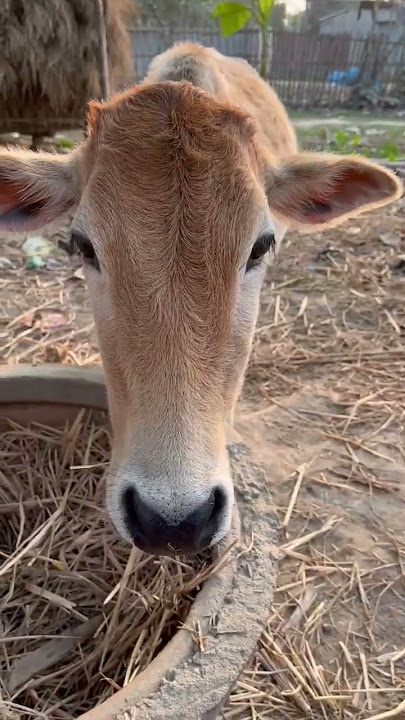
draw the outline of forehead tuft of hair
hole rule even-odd
[[[152,127],[159,132],[166,133],[169,127],[180,132],[184,131],[208,140],[220,130],[228,135],[246,143],[252,139],[256,131],[255,122],[248,114],[229,104],[220,102],[201,89],[186,81],[179,82],[166,81],[134,86],[104,102],[90,101],[87,118],[89,136],[100,137],[109,128],[125,130],[129,133],[136,132],[146,136],[150,134]]]

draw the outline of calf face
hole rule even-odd
[[[104,104],[90,104],[88,140],[68,157],[3,150],[0,155],[0,186],[1,224],[9,229],[35,228],[73,206],[72,244],[83,256],[107,384],[114,439],[108,487],[108,508],[117,531],[141,548],[151,553],[198,552],[222,538],[230,527],[233,491],[225,443],[225,423],[230,422],[250,351],[264,271],[288,225],[326,227],[360,211],[381,205],[399,196],[400,186],[394,175],[360,158],[299,154],[284,161],[281,167],[256,142],[253,121],[238,110],[220,103],[188,83],[164,82],[132,89]]]

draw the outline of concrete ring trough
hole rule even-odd
[[[278,549],[278,525],[263,470],[252,461],[244,444],[232,442],[229,447],[238,503],[231,532],[216,551],[220,553],[234,543],[230,555],[219,571],[206,581],[196,597],[185,624],[188,629],[180,629],[143,672],[124,688],[92,710],[80,716],[80,720],[178,720],[210,720],[217,717],[234,684],[254,652],[271,607],[276,577]],[[34,420],[50,425],[62,424],[76,415],[82,406],[103,413],[107,406],[102,370],[54,365],[0,367],[0,418],[26,423]],[[204,638],[204,652],[199,651],[192,629],[198,627]]]

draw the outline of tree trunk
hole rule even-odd
[[[267,23],[260,28],[261,34],[261,56],[260,63],[259,72],[261,76],[264,80],[267,80],[267,76],[269,57],[269,38],[268,25]]]

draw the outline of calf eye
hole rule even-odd
[[[94,248],[88,237],[76,231],[72,231],[70,242],[70,254],[73,254],[77,252],[82,256],[85,263],[100,271],[100,267],[98,261]]]
[[[275,246],[275,236],[271,233],[266,233],[258,237],[253,247],[249,258],[246,267],[246,271],[248,271],[254,267],[259,265],[261,259],[270,249],[274,250]]]

